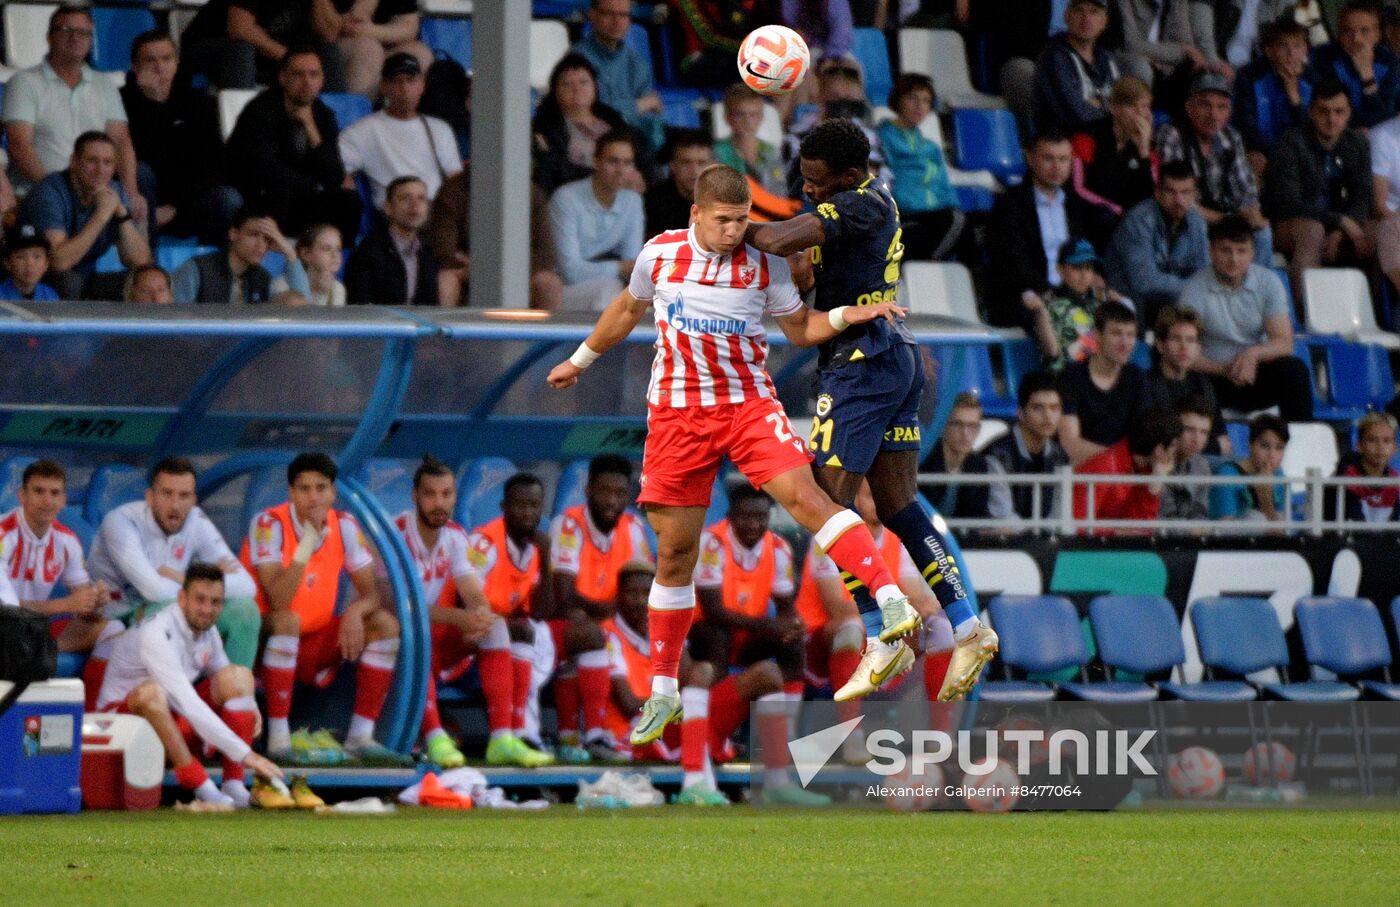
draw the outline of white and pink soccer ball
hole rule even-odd
[[[1006,759],[1000,759],[990,773],[979,775],[967,774],[963,776],[962,785],[964,792],[963,798],[967,808],[975,812],[996,813],[1010,811],[1020,797],[1016,791],[1022,782],[1012,765]]]
[[[738,69],[742,82],[757,93],[770,96],[784,95],[796,88],[805,76],[810,66],[810,54],[804,39],[795,31],[784,26],[767,25],[750,32],[741,44],[737,58]]]
[[[940,801],[945,781],[944,771],[937,765],[928,765],[916,776],[907,765],[904,769],[886,778],[882,784],[891,791],[884,796],[885,803],[890,809],[900,812],[923,812],[931,809]]]
[[[1292,781],[1295,775],[1296,765],[1295,756],[1287,746],[1275,741],[1270,748],[1269,743],[1259,742],[1244,753],[1242,764],[1242,770],[1245,780],[1251,785],[1268,785]]]
[[[1168,782],[1174,794],[1182,799],[1211,799],[1219,794],[1224,784],[1224,769],[1218,755],[1206,747],[1194,746],[1186,748],[1171,758],[1168,770]]]

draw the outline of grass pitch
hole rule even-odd
[[[782,812],[736,808],[700,814],[678,808],[583,814],[558,806],[543,814],[453,813],[403,810],[387,818],[290,814],[183,815],[171,812],[0,819],[0,902],[10,907],[33,904],[359,904],[512,905],[600,903],[645,905],[920,904],[1255,904],[1394,903],[1400,888],[1400,813],[1375,811],[1243,811],[984,815],[938,813],[914,815],[862,811]]]

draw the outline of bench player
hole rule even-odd
[[[985,664],[998,650],[997,634],[980,623],[948,540],[939,532],[918,502],[916,480],[921,437],[919,413],[924,377],[916,343],[901,319],[877,319],[852,327],[821,346],[819,361],[820,387],[809,445],[816,456],[818,482],[837,502],[851,502],[868,475],[880,522],[899,537],[951,621],[957,643],[939,696],[943,700],[959,699],[971,690]],[[748,225],[746,238],[754,247],[775,255],[809,254],[816,282],[816,309],[833,313],[894,300],[899,282],[903,245],[898,209],[887,187],[869,172],[870,144],[862,130],[848,119],[827,119],[803,138],[798,155],[805,193],[818,208],[787,221]],[[883,615],[863,590],[855,597],[870,640],[889,634],[888,611]],[[859,695],[872,649],[868,644],[862,666],[850,682],[859,686],[837,691],[838,700]]]
[[[794,433],[764,366],[767,350],[762,316],[771,313],[791,343],[808,346],[831,340],[846,327],[903,314],[892,302],[817,314],[803,307],[785,260],[750,247],[743,240],[751,203],[746,179],[734,169],[715,164],[698,177],[690,229],[664,232],[648,242],[634,267],[629,287],[610,303],[590,335],[570,359],[554,367],[547,380],[556,388],[569,388],[596,358],[623,340],[654,305],[658,336],[649,392],[648,436],[644,459],[640,500],[658,537],[658,573],[649,602],[653,688],[630,740],[635,746],[651,742],[682,715],[676,671],[696,604],[693,577],[708,499],[721,459],[727,454],[754,487],[763,489],[815,536],[815,542],[874,591],[881,610],[890,614],[888,640],[870,666],[880,680],[911,668],[914,654],[897,637],[916,629],[917,617],[890,575],[859,515],[835,505],[813,480],[807,447]]]

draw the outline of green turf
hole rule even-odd
[[[467,905],[564,903],[761,905],[889,904],[980,905],[990,903],[1114,905],[1394,903],[1400,888],[1400,813],[1375,811],[1229,812],[978,815],[824,811],[813,813],[732,810],[704,813],[663,810],[580,814],[566,806],[541,814],[401,812],[391,817],[314,816],[301,814],[178,815],[168,810],[142,815],[101,814],[0,819],[0,902],[7,906],[136,903],[166,907],[224,904]]]

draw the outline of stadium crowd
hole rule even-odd
[[[1393,5],[1361,0],[670,0],[641,20],[669,34],[666,77],[714,105],[722,139],[666,106],[657,71],[629,37],[642,3],[590,0],[534,111],[529,303],[539,309],[597,311],[622,289],[647,236],[688,225],[696,174],[716,160],[747,175],[757,218],[786,218],[805,206],[796,147],[818,121],[851,118],[872,141],[871,167],[890,183],[901,210],[905,261],[959,261],[974,273],[984,321],[1032,337],[1042,361],[1014,387],[1015,424],[980,449],[984,403],[964,391],[924,460],[927,498],[950,519],[1050,516],[1061,503],[1008,480],[960,484],[962,474],[1228,475],[1237,485],[1099,484],[1092,514],[1105,519],[1284,520],[1291,506],[1280,468],[1293,423],[1314,421],[1314,375],[1294,345],[1304,293],[1309,268],[1353,265],[1400,290],[1400,19]],[[95,21],[86,7],[63,6],[50,18],[44,62],[10,76],[2,103],[9,164],[0,177],[5,271],[0,300],[92,299],[147,304],[482,305],[471,298],[470,72],[422,36],[423,16],[412,2],[210,0],[179,32],[175,18],[134,38],[123,85],[90,67]],[[734,756],[728,741],[752,701],[799,701],[808,685],[841,685],[859,661],[863,630],[834,566],[813,550],[802,564],[769,525],[771,502],[758,493],[734,492],[728,519],[706,530],[696,579],[703,616],[681,674],[686,723],[642,754],[620,742],[647,689],[646,591],[655,567],[645,531],[631,511],[632,464],[601,456],[590,467],[586,503],[559,514],[543,534],[544,485],[526,473],[505,483],[501,518],[475,528],[453,524],[454,471],[427,458],[414,477],[414,508],[397,519],[433,603],[433,684],[477,673],[489,720],[488,762],[518,765],[659,758],[681,762],[697,802],[715,793],[711,764]],[[53,615],[61,649],[85,654],[89,705],[156,713],[167,704],[102,675],[129,628],[192,596],[193,580],[220,585],[217,628],[226,664],[257,670],[266,699],[265,751],[277,762],[399,761],[373,737],[391,683],[401,634],[358,526],[334,508],[336,465],[323,455],[304,454],[288,470],[288,502],[257,515],[237,556],[195,504],[195,468],[181,459],[155,464],[146,498],[111,511],[87,554],[56,518],[65,498],[64,468],[46,459],[25,469],[18,508],[0,521],[7,563],[0,601]],[[1014,116],[1027,172],[980,211],[957,192],[937,121],[950,107],[928,75],[895,69],[886,96],[872,96],[856,30],[872,30],[897,62],[900,28],[957,28]],[[774,105],[734,82],[734,50],[748,30],[775,21],[797,28],[814,50],[813,74],[799,91]],[[294,691],[329,684],[343,661],[356,662],[355,714],[344,740],[291,726]],[[1338,476],[1395,477],[1396,420],[1380,410],[1361,418]],[[241,673],[214,699],[235,738],[223,752],[238,767],[256,730],[243,712],[252,693]],[[1346,487],[1341,508],[1348,519],[1400,520],[1395,488]],[[430,695],[423,726],[424,754],[445,767],[463,760]],[[923,639],[925,684],[938,691],[951,640]],[[261,86],[224,134],[219,92]],[[558,750],[545,750],[538,698],[547,687],[558,712]],[[179,780],[203,796],[246,797],[189,769]],[[1247,436],[1231,444],[1226,415],[1248,413]],[[349,606],[335,613],[341,574],[354,590]],[[1070,507],[1086,516],[1090,496],[1077,484]],[[169,272],[157,252],[189,250]],[[915,569],[906,591],[929,595]],[[1151,332],[1147,366],[1136,354]]]

